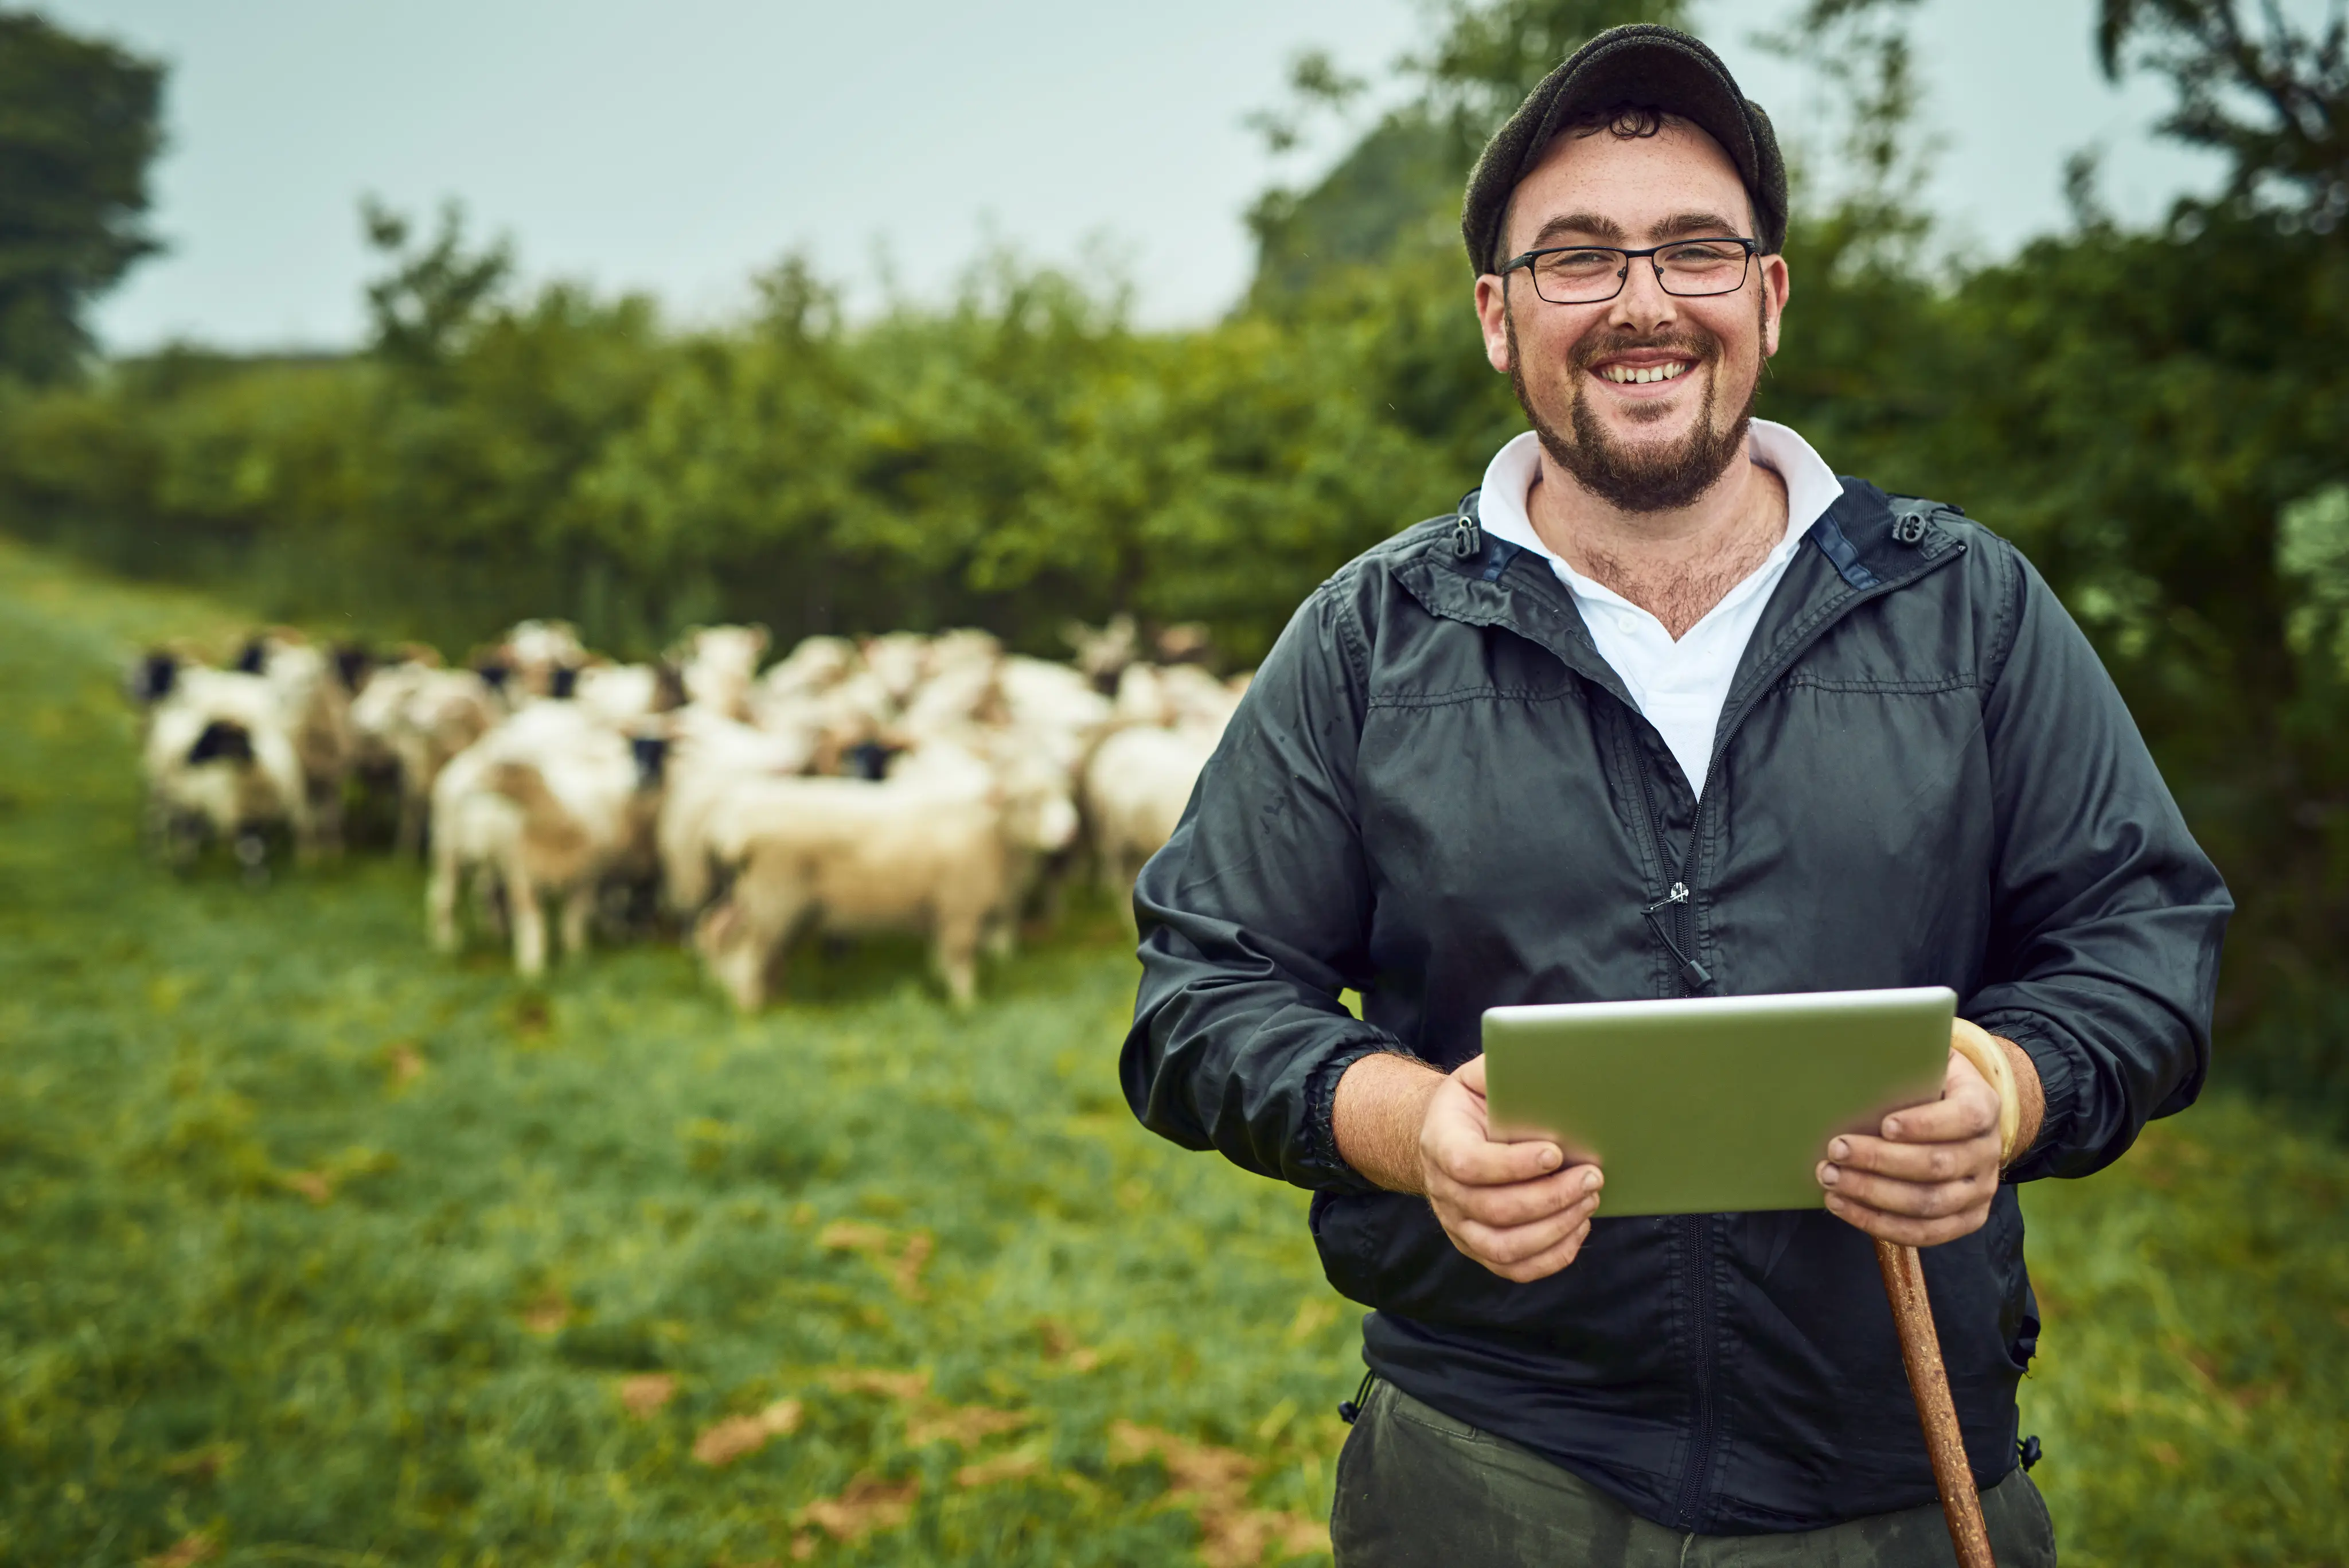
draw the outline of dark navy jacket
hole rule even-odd
[[[2010,1179],[2086,1175],[2120,1156],[2148,1119],[2189,1105],[2202,1083],[2228,893],[2187,829],[2106,671],[2047,586],[2012,546],[1951,511],[1850,482],[1790,564],[1745,651],[1720,722],[1702,800],[1594,646],[1570,595],[1543,561],[1449,515],[1413,528],[1340,569],[1303,605],[1259,671],[1170,843],[1147,867],[1135,895],[1144,971],[1121,1074],[1136,1115],[1166,1137],[1313,1189],[1312,1232],[1331,1282],[1367,1306],[1365,1355],[1374,1371],[1434,1407],[1546,1455],[1665,1525],[1710,1534],[1794,1531],[1932,1501],[1934,1487],[1868,1238],[1822,1210],[1599,1220],[1577,1262],[1547,1281],[1510,1284],[1457,1252],[1422,1199],[1377,1190],[1340,1159],[1330,1123],[1337,1077],[1363,1054],[1402,1051],[1448,1071],[1478,1052],[1481,1012],[1496,1004],[1942,984],[1959,992],[1961,1013],[2028,1051],[2047,1093],[2044,1134]],[[1926,1251],[1925,1267],[1970,1459],[1986,1486],[2015,1463],[2015,1390],[2039,1332],[2012,1185],[1977,1234]],[[1643,917],[1679,881],[1690,889],[1668,925]],[[1361,1022],[1339,1003],[1345,987],[1363,993]]]

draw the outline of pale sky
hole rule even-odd
[[[1288,60],[1303,46],[1328,47],[1348,68],[1373,76],[1424,34],[1422,0],[1188,0],[1181,6],[1103,5],[1097,0],[900,0],[857,5],[795,0],[406,0],[397,7],[305,0],[50,0],[43,8],[65,26],[110,35],[172,66],[154,224],[171,245],[100,305],[96,322],[109,348],[135,351],[179,337],[234,348],[351,345],[362,332],[361,285],[370,269],[356,213],[364,192],[419,213],[458,196],[481,231],[512,235],[526,275],[653,292],[678,317],[709,320],[743,307],[751,274],[798,248],[865,306],[881,298],[884,265],[904,291],[936,298],[989,243],[1058,263],[1113,251],[1153,324],[1211,319],[1244,287],[1252,256],[1241,213],[1272,179],[1306,174],[1337,142],[1276,163],[1243,117],[1281,100]],[[1931,121],[1947,143],[1930,197],[1960,244],[1992,254],[2064,222],[2060,167],[2073,147],[2105,144],[2110,203],[2126,217],[2150,217],[2209,169],[2145,134],[2163,99],[2150,85],[2117,93],[2093,69],[2090,0],[1926,0],[1917,23]],[[1805,76],[1750,44],[1788,0],[1702,0],[1702,31],[1791,138],[1808,119]]]

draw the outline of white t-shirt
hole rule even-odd
[[[1634,701],[1663,737],[1695,792],[1702,794],[1716,730],[1738,663],[1770,597],[1809,526],[1843,493],[1839,480],[1805,440],[1788,427],[1756,419],[1749,423],[1748,451],[1754,461],[1775,471],[1787,488],[1788,517],[1786,533],[1766,559],[1675,642],[1656,618],[1602,585],[1578,573],[1539,539],[1527,515],[1527,497],[1539,468],[1538,437],[1527,431],[1499,449],[1485,471],[1479,504],[1480,525],[1498,537],[1541,556],[1570,591],[1601,655],[1619,675]]]

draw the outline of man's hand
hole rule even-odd
[[[1984,1224],[2000,1179],[1999,1100],[1997,1093],[1970,1061],[1952,1049],[1940,1099],[1892,1113],[1882,1120],[1879,1137],[1854,1133],[1835,1137],[1817,1170],[1829,1210],[1875,1238],[1914,1246],[1935,1245],[1970,1234]],[[2023,1110],[2018,1152],[2032,1146],[2044,1113],[2044,1095],[2029,1056],[2011,1042],[1998,1041],[2016,1075]]]
[[[1359,1171],[1389,1189],[1424,1194],[1454,1247],[1495,1273],[1519,1283],[1544,1278],[1568,1266],[1578,1253],[1599,1200],[1603,1177],[1596,1164],[1569,1164],[1557,1145],[1545,1141],[1501,1143],[1490,1139],[1482,1055],[1447,1075],[1394,1054],[1381,1054],[1357,1061],[1339,1082],[1334,1125],[1341,1155]]]

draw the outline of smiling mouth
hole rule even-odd
[[[1597,374],[1615,384],[1644,384],[1665,381],[1677,379],[1693,367],[1693,361],[1670,361],[1660,364],[1640,366],[1621,364],[1610,364],[1599,368]]]

